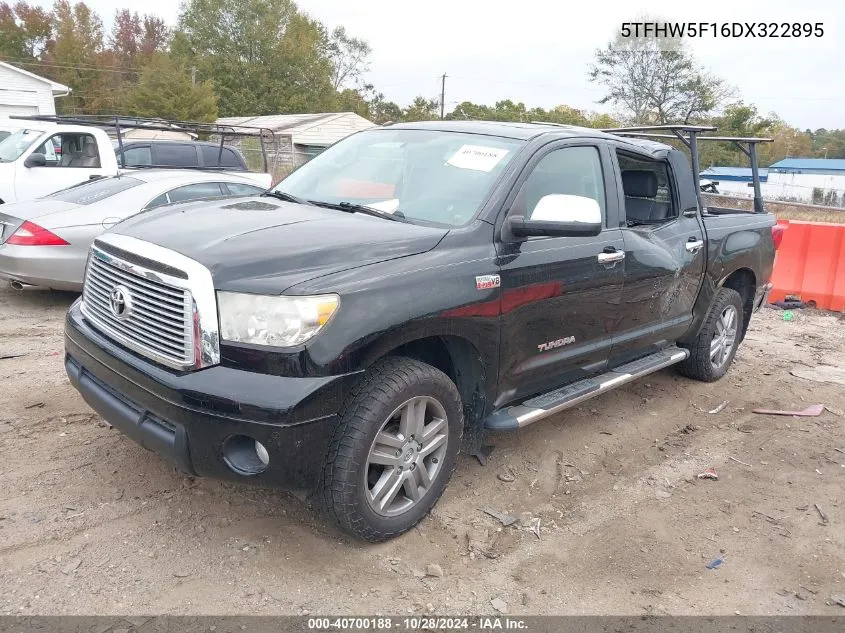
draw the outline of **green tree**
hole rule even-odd
[[[435,120],[440,118],[440,109],[439,102],[434,99],[427,99],[421,96],[417,96],[413,101],[403,112],[403,120],[410,122],[418,121]]]
[[[220,114],[224,116],[326,111],[336,104],[337,95],[332,82],[333,65],[328,34],[322,24],[299,12],[292,0],[188,0],[184,5],[171,46],[172,53],[187,67],[196,66],[199,78],[212,80],[219,97]]]
[[[213,122],[218,117],[217,99],[211,81],[193,83],[190,73],[166,54],[156,54],[142,71],[138,85],[128,93],[125,104],[126,113],[142,117],[157,117],[173,120]]]
[[[82,1],[72,5],[66,0],[57,0],[53,8],[52,19],[52,38],[47,44],[44,56],[47,64],[45,75],[71,88],[72,94],[56,102],[62,112],[96,112],[114,96],[103,86],[104,70],[101,63],[104,50],[103,27],[101,18]]]
[[[619,33],[604,49],[597,50],[589,72],[589,79],[605,88],[605,96],[598,102],[615,106],[627,121],[634,124],[688,123],[699,120],[715,111],[734,93],[723,81],[706,72],[700,67],[683,41],[670,38],[625,38]],[[666,23],[651,16],[636,18],[640,21]]]

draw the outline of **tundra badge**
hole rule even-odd
[[[539,352],[548,351],[555,348],[570,344],[575,342],[575,338],[576,337],[572,336],[567,337],[544,343],[537,345]]]
[[[496,274],[492,274],[490,275],[486,275],[476,276],[476,286],[477,290],[486,290],[500,287],[500,275]]]

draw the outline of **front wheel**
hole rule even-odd
[[[690,356],[678,366],[680,372],[688,377],[707,382],[716,381],[725,375],[733,360],[740,342],[743,323],[743,304],[741,296],[734,289],[720,288],[698,336],[690,348]]]
[[[397,536],[416,525],[439,499],[454,469],[460,444],[463,425],[461,400],[455,385],[444,373],[429,365],[409,358],[394,357],[378,362],[350,395],[334,433],[324,464],[321,491],[324,509],[343,529],[365,540],[377,542]]]

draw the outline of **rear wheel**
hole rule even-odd
[[[441,496],[455,466],[463,426],[461,401],[456,387],[444,373],[429,365],[412,359],[395,357],[379,362],[353,391],[341,414],[341,420],[335,430],[324,465],[321,492],[324,509],[343,529],[365,540],[382,541],[403,533],[420,521]]]
[[[696,340],[690,348],[690,356],[678,366],[680,373],[695,379],[709,382],[717,380],[724,376],[731,364],[735,355],[740,341],[743,315],[743,304],[741,296],[734,290],[722,287],[718,292],[716,298]]]

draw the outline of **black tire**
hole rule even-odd
[[[461,399],[456,387],[446,374],[428,364],[406,357],[389,357],[375,364],[351,392],[340,414],[340,421],[334,431],[324,463],[319,494],[323,510],[344,530],[359,538],[373,542],[385,541],[408,531],[421,520],[440,498],[454,470],[461,441],[463,419]],[[446,421],[438,435],[446,435],[445,446],[435,455],[428,455],[429,465],[421,468],[435,468],[429,487],[408,509],[395,516],[384,516],[377,511],[371,494],[378,484],[371,481],[390,471],[389,476],[398,476],[397,469],[416,470],[416,464],[378,467],[370,464],[371,449],[375,450],[375,437],[383,430],[394,429],[397,423],[391,415],[410,401],[423,402],[423,419],[429,412],[428,406],[445,413]],[[396,448],[397,462],[405,458],[404,448]],[[398,489],[404,498],[411,501],[403,483]],[[404,437],[400,430],[389,436],[395,440]],[[421,455],[425,447],[421,446],[417,449]],[[428,422],[428,428],[433,428],[434,422]],[[379,475],[378,468],[385,468]]]
[[[683,375],[700,381],[711,382],[718,380],[724,376],[731,364],[741,340],[743,324],[743,301],[739,293],[729,288],[721,288],[718,292],[714,302],[704,322],[697,338],[689,348],[690,356],[684,361],[678,365],[678,369]],[[729,352],[719,364],[711,360],[711,347],[715,337],[720,336],[720,320],[725,312],[733,308],[736,317],[733,341]]]

